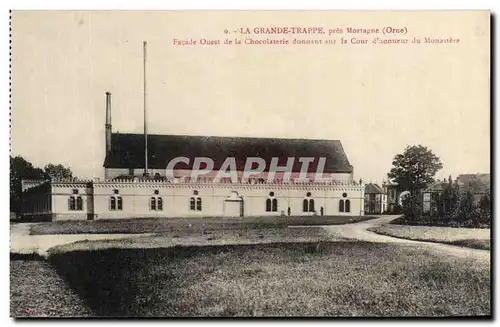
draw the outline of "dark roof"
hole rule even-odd
[[[280,157],[279,166],[286,164],[287,157],[295,157],[293,171],[300,171],[301,164],[298,160],[299,157],[326,157],[324,173],[341,172],[352,172],[352,168],[344,151],[340,141],[336,140],[284,139],[268,138],[230,137],[217,137],[174,135],[148,135],[148,168],[155,169],[165,169],[170,160],[177,157],[186,157],[191,159],[189,167],[182,163],[176,164],[175,169],[190,169],[195,157],[208,157],[214,160],[214,169],[219,169],[227,157],[236,157],[237,170],[243,170],[247,157],[259,157],[265,159],[268,169],[272,157]],[[104,168],[144,168],[144,134],[137,134],[113,133],[111,139],[111,151],[105,156]],[[309,169],[310,173],[315,171],[318,159],[310,164]]]
[[[461,192],[465,193],[470,190],[473,194],[484,193],[488,193],[490,189],[490,174],[462,174],[457,177],[457,181],[459,185]]]
[[[382,188],[378,185],[373,183],[370,183],[365,186],[365,194],[385,194],[385,193]]]

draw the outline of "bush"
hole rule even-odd
[[[418,220],[421,218],[421,214],[422,206],[420,196],[416,195],[410,195],[403,199],[403,203],[402,210],[404,215],[407,220]]]

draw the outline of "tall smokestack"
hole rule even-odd
[[[106,92],[106,115],[105,132],[106,152],[107,155],[111,150],[111,135],[112,131],[111,118],[111,94],[110,92]]]
[[[146,78],[146,74],[147,52],[147,43],[145,40],[143,43],[143,96],[144,118],[144,127],[145,149],[145,159],[144,176],[148,176],[148,142],[147,119],[147,97]]]

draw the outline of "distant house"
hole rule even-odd
[[[458,189],[459,192],[462,196],[468,192],[472,193],[474,201],[479,201],[483,195],[490,193],[490,174],[460,174],[456,179],[454,184]],[[443,199],[443,193],[450,182],[442,181],[438,181],[426,189],[422,193],[423,198],[422,201],[422,210],[423,214],[435,215],[441,211],[447,212],[450,206],[449,199]]]
[[[365,186],[365,214],[380,214],[387,211],[387,196],[383,189],[379,185],[372,183],[370,183]]]
[[[457,177],[457,181],[459,188],[461,194],[466,194],[469,190],[473,195],[475,200],[479,200],[482,195],[490,193],[491,180],[490,174],[484,173],[482,174],[462,174]]]
[[[426,189],[422,193],[423,198],[422,205],[422,212],[425,214],[436,215],[440,211],[446,212],[450,205],[444,201],[439,201],[442,197],[444,191],[449,183],[444,181],[440,181],[435,183]]]
[[[387,213],[394,213],[398,212],[399,208],[401,208],[403,199],[410,193],[407,191],[401,191],[401,190],[398,184],[389,182],[383,182],[382,187],[384,192],[387,196]]]

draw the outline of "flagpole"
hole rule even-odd
[[[145,147],[145,159],[144,176],[147,177],[148,175],[148,141],[147,118],[147,102],[146,73],[147,51],[147,43],[145,40],[143,43],[143,97],[144,119],[144,125]]]

